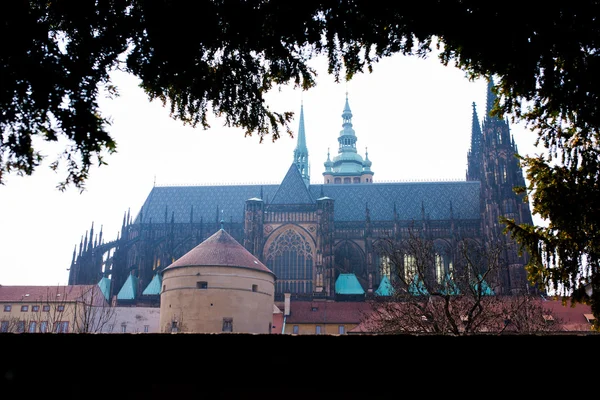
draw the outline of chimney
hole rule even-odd
[[[285,293],[284,296],[284,316],[289,316],[290,314],[290,298],[291,294],[289,293]]]

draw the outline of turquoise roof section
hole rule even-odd
[[[106,300],[108,301],[110,296],[110,291],[111,281],[110,279],[106,277],[102,277],[98,284],[99,287]]]
[[[117,300],[134,300],[136,297],[136,291],[138,280],[138,278],[133,275],[129,275],[129,276],[117,295]]]
[[[459,295],[460,291],[453,279],[451,278],[449,274],[446,274],[442,283],[442,286],[441,293],[445,295]]]
[[[473,286],[475,290],[476,291],[477,291],[479,286],[478,283],[481,282],[482,286],[482,295],[487,296],[491,296],[495,295],[495,293],[489,286],[486,282],[481,275],[478,274],[478,278],[476,282],[474,282]]]
[[[345,295],[359,295],[365,293],[363,289],[355,275],[351,273],[340,274],[337,279],[335,283],[335,293]]]
[[[162,277],[161,274],[157,273],[158,274],[155,274],[152,280],[144,290],[142,294],[145,295],[159,295],[161,290],[162,281]]]
[[[429,295],[429,294],[422,280],[418,275],[413,279],[408,288],[409,293],[414,296],[424,296]]]
[[[375,292],[376,295],[381,296],[392,296],[395,292],[393,287],[388,277],[384,275],[384,277],[382,278],[378,288]]]

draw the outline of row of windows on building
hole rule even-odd
[[[122,323],[121,326],[121,333],[128,333],[127,330],[127,325],[126,323]],[[114,332],[115,326],[116,325],[113,324],[109,325],[109,332]],[[149,325],[144,325],[143,331],[144,333],[148,333],[149,331]],[[135,328],[135,333],[139,333],[139,328]]]
[[[357,183],[361,183],[361,178],[359,177],[352,177],[354,178],[348,177],[343,178],[337,177],[335,178],[334,179],[334,184],[342,184],[342,181],[344,184]],[[365,181],[367,183],[372,183],[372,179],[370,178],[366,178]],[[327,178],[327,183],[331,183],[329,178],[328,180]]]
[[[30,307],[28,306],[30,305],[22,305],[20,309],[21,312],[28,312]],[[32,306],[31,307],[31,312],[36,312],[40,311],[40,306],[38,305],[34,305]],[[4,305],[4,312],[11,312],[12,310],[12,305]],[[45,312],[49,312],[50,310],[50,305],[43,305],[42,307],[42,311]],[[58,305],[57,307],[57,311],[62,312],[60,311],[64,311],[65,306],[63,305]]]
[[[315,334],[320,334],[324,333],[324,329],[323,329],[322,325],[316,325],[315,328]],[[339,325],[338,328],[338,334],[345,334],[345,326],[343,325]],[[293,328],[292,333],[295,334],[299,334],[299,325],[293,325]]]
[[[437,283],[442,283],[446,275],[447,274],[452,277],[454,270],[452,261],[445,259],[442,255],[435,253],[435,274]],[[404,275],[407,280],[412,280],[418,271],[416,259],[413,255],[404,254]],[[386,275],[388,279],[391,279],[392,271],[392,266],[389,257],[385,256],[380,258],[381,273],[382,277]]]
[[[26,333],[24,332],[33,333],[47,333],[48,331],[49,321],[29,321],[26,331],[26,321],[17,321],[15,328],[15,332],[20,333]],[[56,333],[68,333],[69,329],[69,321],[57,321],[59,322],[54,322],[52,331]],[[10,326],[10,321],[0,321],[0,332],[5,333],[11,331]]]

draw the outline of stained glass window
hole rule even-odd
[[[303,235],[292,229],[287,229],[276,238],[269,247],[267,258],[267,266],[274,272],[277,277],[276,292],[303,293],[311,293],[312,289],[313,269],[313,255],[312,248],[310,244]]]

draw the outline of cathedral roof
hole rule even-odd
[[[382,296],[390,296],[394,293],[394,289],[388,277],[384,275],[380,283],[378,288],[375,292],[377,295]]]
[[[111,281],[110,279],[106,277],[102,277],[98,284],[99,287],[106,300],[109,300],[110,292]]]
[[[138,278],[134,275],[130,274],[118,293],[117,298],[119,300],[132,300],[136,299]]]
[[[342,273],[337,277],[335,284],[335,293],[343,295],[359,295],[365,293],[357,278],[355,274],[349,273]]]
[[[315,202],[314,198],[310,193],[302,176],[295,163],[293,163],[289,168],[287,173],[275,194],[271,202],[273,204],[314,204]]]
[[[442,283],[443,287],[441,291],[442,294],[446,295],[459,295],[460,291],[450,274],[446,273]]]
[[[146,288],[144,290],[142,293],[144,295],[155,295],[160,294],[161,288],[162,279],[160,273],[156,273],[153,278]]]
[[[429,293],[426,288],[422,279],[417,275],[412,281],[409,285],[408,290],[411,295],[416,296],[421,296],[421,295],[425,296],[429,294]]]
[[[473,288],[477,291],[479,286],[479,282],[481,282],[482,292],[483,295],[491,296],[495,295],[495,292],[491,289],[487,283],[482,277],[479,273],[477,276],[477,278],[473,284]]]
[[[165,271],[173,268],[193,266],[205,266],[209,267],[222,266],[238,267],[251,269],[270,273],[274,276],[273,272],[240,244],[228,233],[224,229],[220,229],[214,234],[185,254],[167,267]]]
[[[427,217],[433,220],[451,219],[450,203],[452,203],[453,218],[457,220],[466,219],[480,220],[479,205],[480,181],[448,181],[446,182],[411,182],[389,183],[309,185],[308,191],[313,199],[327,197],[335,200],[334,217],[337,222],[363,221],[365,205],[368,201],[371,221],[384,221],[393,219],[394,203],[397,203],[398,220],[420,220],[422,216],[422,205]],[[283,193],[289,190],[293,193],[301,193],[301,187],[296,184],[286,185],[287,189],[273,185],[187,186],[159,186],[153,187],[134,223],[145,222],[160,223],[169,221],[172,214],[175,223],[190,222],[190,213],[193,207],[193,222],[197,223],[201,221],[219,223],[222,209],[225,220],[240,223],[244,222],[244,210],[246,200],[259,197],[262,189],[264,204],[270,204],[279,188],[278,201],[287,201],[297,204],[296,197]],[[305,186],[300,178],[297,182]]]

